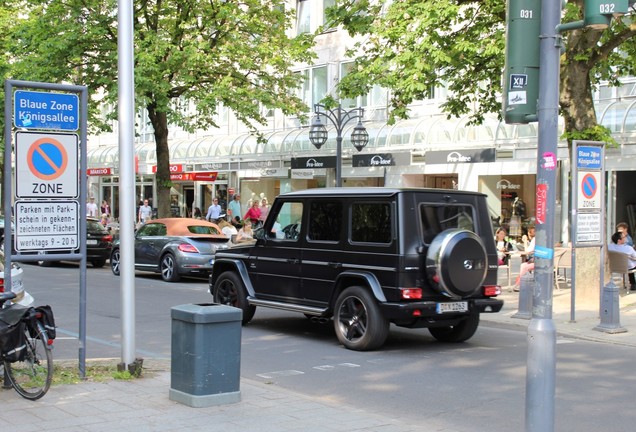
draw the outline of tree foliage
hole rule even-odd
[[[473,1],[469,0],[338,0],[336,6],[328,11],[328,17],[360,40],[348,54],[357,59],[357,70],[344,78],[339,87],[343,95],[351,97],[366,93],[374,85],[380,85],[391,90],[390,109],[391,120],[408,117],[408,104],[425,97],[433,86],[446,86],[450,91],[449,97],[441,106],[450,116],[470,115],[473,122],[482,122],[485,113],[501,113],[501,86],[505,57],[505,2],[498,0]],[[630,16],[614,20],[609,28],[603,31],[585,29],[573,31],[563,35],[565,52],[562,58],[560,97],[561,110],[566,122],[566,131],[582,131],[589,130],[598,136],[598,132],[592,97],[592,87],[604,78],[617,84],[617,77],[634,74],[636,62],[635,26]],[[566,5],[563,22],[582,19],[583,0],[575,0]]]
[[[137,108],[145,108],[154,129],[157,152],[157,175],[159,216],[169,215],[169,174],[168,125],[177,125],[188,131],[215,127],[214,117],[221,105],[227,107],[254,132],[264,123],[263,108],[279,109],[286,114],[305,112],[307,108],[294,94],[301,78],[291,71],[291,65],[311,60],[313,42],[309,36],[289,37],[286,33],[292,17],[282,0],[205,1],[191,0],[144,0],[134,2],[134,46],[135,100]],[[14,44],[12,51],[16,59],[13,72],[15,78],[35,81],[64,82],[88,86],[91,97],[91,126],[107,130],[108,123],[100,122],[99,112],[105,104],[117,105],[117,0],[29,0],[27,17],[16,23],[12,33]]]

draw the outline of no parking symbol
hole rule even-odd
[[[79,174],[77,159],[78,149],[78,139],[77,134],[21,132],[16,132],[16,197],[21,198],[78,198]]]
[[[602,199],[600,191],[601,181],[601,176],[600,172],[596,172],[578,171],[578,210],[600,210],[602,205]]]

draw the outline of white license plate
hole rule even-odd
[[[97,245],[98,241],[94,239],[88,239],[87,241],[87,245]]]
[[[468,302],[453,302],[451,303],[437,303],[437,313],[439,314],[451,312],[468,312]]]

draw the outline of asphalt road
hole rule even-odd
[[[392,327],[390,336],[383,350],[371,352],[355,352],[344,349],[337,342],[331,323],[313,322],[298,314],[259,308],[252,322],[242,329],[241,376],[334,402],[402,418],[425,427],[427,420],[447,422],[448,431],[479,431],[506,432],[524,429],[526,357],[526,332],[514,329],[496,328],[484,323],[469,342],[457,345],[435,342],[426,329],[410,330]],[[630,403],[636,387],[636,379],[633,374],[636,348],[570,339],[559,339],[557,343],[556,430],[584,432],[632,430],[636,417]],[[187,280],[172,284],[163,282],[158,275],[138,273],[135,279],[136,305],[136,346],[139,357],[169,358],[171,333],[170,307],[182,304],[211,302],[205,280]],[[74,263],[51,268],[24,265],[26,287],[39,304],[52,304],[57,321],[59,338],[55,344],[55,358],[78,358],[79,270]],[[121,354],[120,279],[112,275],[108,268],[95,269],[87,268],[87,358],[119,358]]]

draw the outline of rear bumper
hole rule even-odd
[[[503,300],[491,298],[485,299],[468,299],[468,312],[457,312],[437,313],[437,305],[441,302],[429,301],[402,303],[381,303],[380,306],[385,317],[390,320],[405,320],[417,318],[419,319],[423,318],[430,319],[436,318],[442,320],[454,317],[463,316],[473,312],[482,313],[495,313],[500,311],[503,306]],[[450,301],[446,303],[454,303]]]

